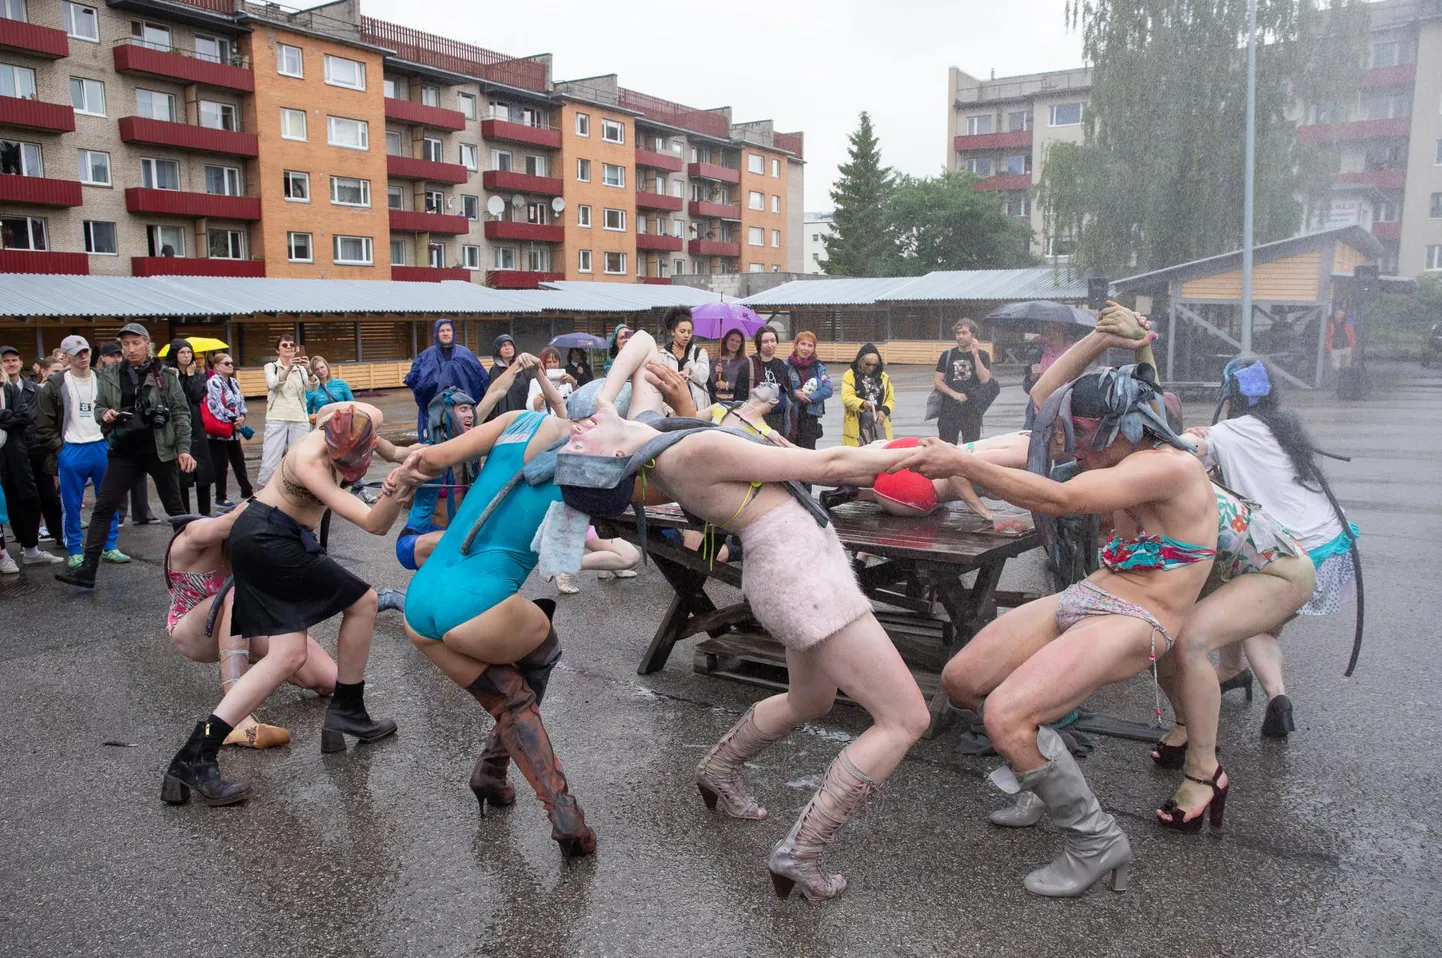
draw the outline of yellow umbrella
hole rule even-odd
[[[194,353],[199,354],[228,348],[228,344],[219,339],[202,337],[181,337],[187,339]],[[158,355],[163,357],[167,355],[169,350],[169,343],[159,351]]]

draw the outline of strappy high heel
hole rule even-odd
[[[1173,745],[1167,744],[1164,737],[1156,742],[1151,753],[1154,763],[1160,768],[1172,770],[1178,770],[1184,767],[1188,746],[1186,742],[1179,745]],[[1185,723],[1177,720],[1174,724],[1175,727],[1185,727]]]
[[[1254,676],[1250,668],[1244,668],[1242,671],[1230,678],[1220,682],[1220,691],[1223,695],[1230,690],[1239,688],[1244,690],[1246,702],[1251,702],[1253,698],[1253,682]]]
[[[1200,832],[1204,815],[1208,818],[1213,829],[1221,828],[1225,805],[1231,782],[1220,786],[1220,780],[1224,773],[1223,767],[1219,764],[1210,779],[1202,779],[1188,774],[1183,777],[1189,780],[1209,787],[1214,791],[1210,800],[1199,810],[1194,818],[1187,819],[1185,810],[1173,799],[1169,799],[1158,812],[1158,822],[1162,827],[1183,832]]]

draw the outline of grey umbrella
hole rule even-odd
[[[1040,325],[1051,323],[1088,329],[1095,329],[1097,322],[1096,314],[1088,310],[1049,300],[1041,300],[1008,304],[995,310],[986,317],[986,321],[998,326],[1025,331],[1036,331]]]

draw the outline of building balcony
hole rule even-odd
[[[954,138],[954,149],[959,152],[982,150],[993,150],[1023,148],[1030,148],[1033,142],[1033,132],[1029,130],[971,135],[959,135]]]
[[[489,119],[482,122],[481,130],[483,139],[524,144],[552,149],[560,149],[562,144],[562,135],[560,130],[543,128],[496,119]]]
[[[700,217],[709,217],[737,221],[741,220],[741,208],[737,205],[732,205],[703,201],[691,201],[688,205],[688,211],[691,216]]]
[[[17,249],[0,249],[0,273],[89,275],[89,260],[87,254],[49,251],[37,251]]]
[[[386,98],[384,102],[384,110],[386,118],[405,123],[443,130],[462,131],[466,128],[467,120],[465,114],[459,111],[430,106],[396,98]]]
[[[51,207],[79,207],[83,203],[81,183],[74,181],[8,174],[0,176],[0,202]]]
[[[132,116],[119,119],[120,138],[123,142],[162,146],[191,151],[217,153],[251,157],[258,156],[258,139],[255,134],[229,131],[195,125]]]
[[[732,184],[740,184],[740,174],[739,170],[715,164],[698,162],[689,164],[687,169],[688,175],[693,178],[702,178]]]
[[[1371,233],[1376,239],[1386,241],[1396,241],[1400,239],[1401,233],[1401,221],[1374,221],[1371,228]]]
[[[672,280],[668,277],[638,277],[638,283],[648,285],[673,285]]]
[[[737,258],[740,256],[741,246],[739,242],[731,242],[697,239],[693,239],[688,242],[688,251],[691,255],[706,256],[717,256]]]
[[[636,249],[641,250],[663,252],[680,252],[683,248],[683,242],[681,237],[656,234],[637,233],[636,238]]]
[[[72,106],[45,102],[39,100],[0,96],[0,125],[19,127],[56,133],[71,132],[75,130],[74,112]]]
[[[1368,72],[1367,86],[1372,87],[1406,85],[1411,86],[1415,80],[1416,70],[1416,64],[1400,64],[1389,67],[1372,68]]]
[[[1406,169],[1363,171],[1338,174],[1334,179],[1334,184],[1359,184],[1371,186],[1380,189],[1395,189],[1399,190],[1405,188],[1406,174]]]
[[[462,165],[388,154],[386,158],[388,175],[393,178],[456,184],[467,183],[471,173]]]
[[[215,62],[175,48],[162,50],[125,38],[113,48],[114,69],[118,72],[148,75],[186,83],[198,83],[248,93],[254,92],[254,75],[245,59],[238,57],[231,63]]]
[[[58,29],[7,18],[0,18],[0,49],[49,58],[63,58],[69,55],[68,37],[65,31]]]
[[[685,165],[683,159],[679,156],[671,153],[643,150],[638,148],[635,153],[635,166],[643,167],[672,172],[681,172]]]
[[[565,227],[560,225],[544,225],[522,222],[491,220],[484,223],[484,235],[489,240],[506,240],[555,243],[563,243],[565,236]]]
[[[1028,190],[1032,184],[1032,174],[1028,173],[1018,174],[997,174],[984,179],[974,185],[974,191],[1005,191]]]
[[[669,211],[682,211],[684,204],[682,197],[670,196],[642,190],[637,190],[635,202],[638,209],[647,209]]]
[[[193,217],[208,217],[227,220],[256,221],[261,220],[261,202],[259,198],[147,188],[126,188],[125,193],[126,210],[132,213]]]
[[[563,180],[559,178],[534,175],[512,171],[489,170],[482,174],[483,186],[488,190],[499,192],[515,192],[532,193],[550,196],[561,196],[564,188]]]
[[[131,258],[133,276],[201,276],[243,278],[261,278],[265,276],[265,260],[237,260],[214,258],[154,257],[136,256]]]
[[[389,211],[389,223],[391,232],[416,233],[432,233],[452,235],[462,235],[470,232],[470,222],[465,216],[392,209]]]
[[[1355,121],[1343,123],[1305,125],[1297,129],[1298,142],[1308,144],[1322,144],[1383,138],[1406,137],[1410,133],[1411,117],[1399,117],[1388,119]]]
[[[471,282],[472,271],[458,267],[401,266],[394,265],[390,268],[392,281],[417,282],[436,282],[450,281]]]
[[[561,281],[565,279],[564,272],[545,272],[525,270],[492,270],[487,273],[487,285],[499,289],[537,289],[540,283]]]

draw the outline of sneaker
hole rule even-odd
[[[131,561],[130,557],[117,548],[107,550],[102,553],[102,560],[109,562],[119,564],[127,563]]]
[[[20,569],[8,552],[0,551],[0,574],[12,575],[20,573]]]
[[[48,540],[53,541],[54,537],[52,533],[50,533],[47,526],[41,525],[38,531],[38,540]]]
[[[68,568],[74,569],[80,567],[83,563],[83,555],[69,555],[66,561]]]
[[[555,577],[555,582],[558,593],[565,594],[576,594],[581,591],[575,580],[575,575],[567,573],[558,573]]]
[[[404,614],[405,608],[406,590],[387,588],[378,590],[378,611],[397,611]]]
[[[223,513],[228,512],[237,507],[235,502],[228,500],[222,500],[215,503],[215,508]]]
[[[63,559],[43,550],[37,550],[36,555],[23,555],[23,561],[26,565],[45,564],[55,564],[62,563]]]

